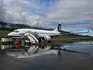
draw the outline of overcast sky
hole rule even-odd
[[[4,21],[9,23],[18,24],[26,24],[32,26],[36,26],[50,28],[55,28],[59,21],[62,20],[62,29],[66,31],[71,31],[75,32],[80,31],[86,31],[90,28],[93,29],[93,0],[0,0],[0,21]],[[92,35],[93,35],[93,33],[88,33]]]

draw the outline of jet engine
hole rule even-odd
[[[49,36],[40,37],[43,39],[41,40],[47,41],[51,40],[51,37]]]
[[[42,36],[41,38],[40,36],[39,42],[46,41],[50,41],[51,39],[51,37],[49,36]]]

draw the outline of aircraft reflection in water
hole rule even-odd
[[[52,51],[51,46],[45,45],[40,46],[42,45],[31,45],[33,46],[30,46],[22,47],[23,46],[15,48],[14,47],[8,50],[7,53],[9,56],[12,56],[16,58],[24,58],[36,56],[40,56],[46,54],[54,53],[55,54],[59,54],[60,51],[58,50],[53,50]]]
[[[1,46],[1,49],[7,49],[7,55],[11,56],[15,58],[24,58],[36,56],[39,56],[47,54],[52,54],[50,53],[58,55],[62,54],[61,53],[61,51],[71,52],[75,53],[79,53],[88,54],[89,56],[89,53],[80,52],[71,50],[64,49],[60,48],[63,46],[57,45],[46,45],[40,44],[42,45],[36,45],[28,46],[30,45],[21,46],[17,45],[14,47],[13,47],[10,45],[5,45]]]

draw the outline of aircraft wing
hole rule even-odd
[[[71,32],[73,31],[67,32],[68,31],[64,32],[61,32],[61,35],[65,35],[74,34],[80,34],[89,33],[90,32],[90,28],[88,31],[84,32]]]

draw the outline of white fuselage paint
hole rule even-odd
[[[24,29],[26,28],[21,29],[17,29],[12,32],[8,34],[8,36],[13,37],[20,37],[18,38],[23,37],[22,35],[29,31],[32,33],[30,34],[35,34],[39,36],[40,37],[46,37],[44,36],[49,37],[59,35],[60,35],[60,29],[62,21],[61,20],[55,30],[51,31],[47,30],[33,29]]]
[[[21,37],[21,34],[26,33],[28,31],[30,31],[33,35],[35,33],[41,36],[52,36],[59,35],[61,33],[59,32],[54,30],[52,31],[45,30],[33,29],[18,29],[14,30],[14,31],[9,33],[8,36],[13,37]]]

